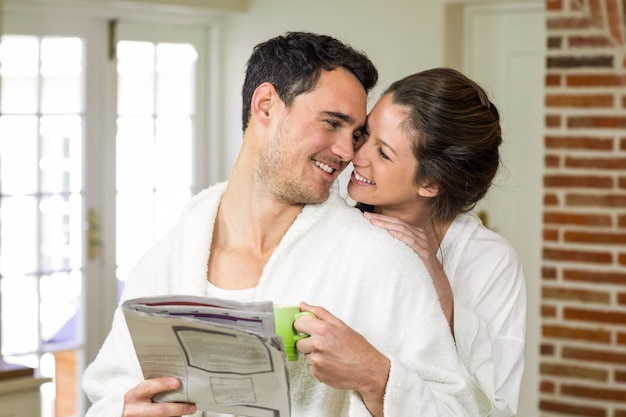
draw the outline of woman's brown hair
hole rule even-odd
[[[407,107],[406,129],[412,139],[412,150],[418,162],[414,178],[415,183],[424,186],[437,186],[439,191],[431,200],[431,209],[434,219],[447,222],[460,213],[469,211],[484,197],[492,183],[500,162],[499,147],[502,142],[500,121],[498,110],[489,100],[484,90],[476,83],[460,72],[449,68],[436,68],[410,75],[391,84],[383,94],[391,94],[393,103]]]

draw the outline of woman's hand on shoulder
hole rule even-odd
[[[364,212],[364,216],[374,225],[385,229],[395,238],[403,242],[415,251],[426,265],[432,276],[433,270],[442,268],[436,256],[436,253],[431,250],[432,246],[428,236],[422,228],[410,225],[397,218],[376,213]],[[434,246],[438,248],[438,241]]]

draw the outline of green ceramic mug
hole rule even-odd
[[[288,361],[297,361],[297,351],[295,346],[297,341],[308,336],[307,334],[299,332],[294,328],[294,323],[296,319],[302,316],[307,315],[315,317],[314,313],[308,312],[301,312],[299,306],[287,305],[274,305],[274,312],[276,331],[278,335],[282,336]]]

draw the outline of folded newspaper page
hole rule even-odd
[[[182,383],[178,390],[154,396],[153,402],[186,402],[195,403],[198,410],[254,417],[290,417],[289,385],[286,356],[284,352],[282,337],[276,335],[272,302],[243,303],[215,298],[172,295],[132,299],[124,302],[122,308],[142,371],[145,378],[171,376],[179,378]]]

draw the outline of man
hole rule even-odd
[[[195,196],[185,209],[177,226],[142,258],[128,280],[123,299],[167,293],[205,295],[244,300],[269,300],[283,304],[300,304],[302,310],[314,312],[316,316],[297,319],[295,327],[311,335],[296,345],[305,358],[289,364],[293,416],[453,416],[476,415],[474,395],[465,377],[431,281],[423,265],[410,249],[368,223],[356,209],[348,207],[339,195],[336,178],[353,157],[353,141],[360,136],[366,117],[367,93],[377,80],[377,72],[367,57],[335,39],[310,33],[297,32],[279,36],[256,46],[248,62],[243,91],[243,143],[228,183],[215,185]],[[83,385],[93,404],[87,416],[171,416],[195,413],[195,406],[188,404],[152,404],[150,399],[155,393],[176,389],[180,383],[171,377],[143,380],[121,312],[117,309],[112,330],[96,359],[85,372]]]

